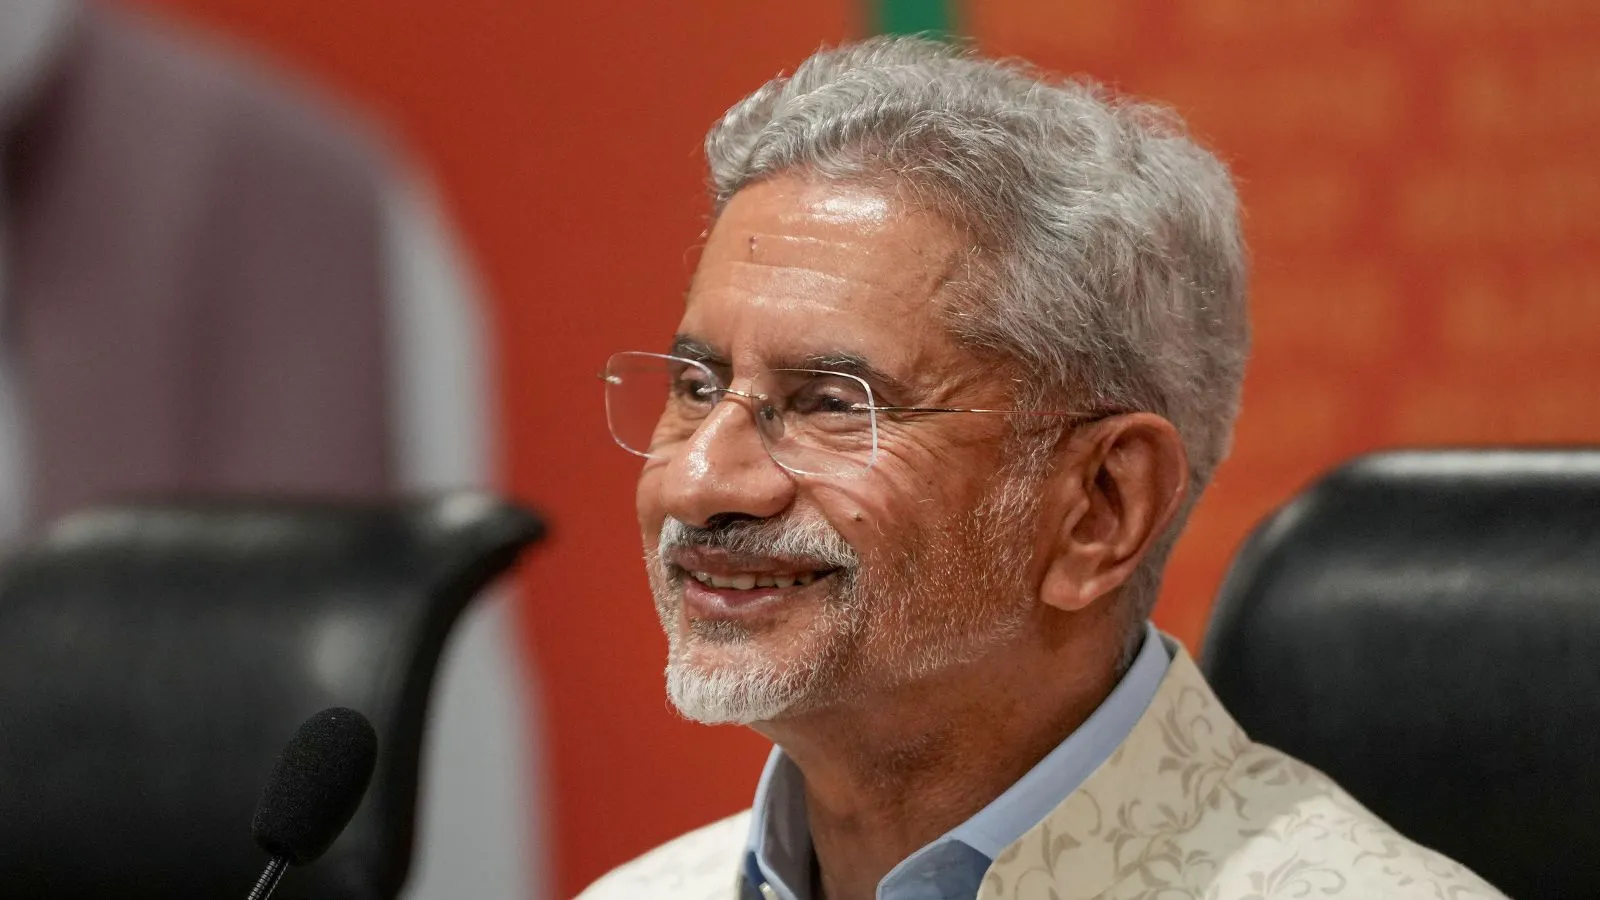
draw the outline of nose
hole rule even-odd
[[[662,505],[667,513],[690,525],[705,526],[713,517],[726,514],[763,518],[779,515],[792,502],[795,486],[792,476],[773,461],[763,445],[745,396],[726,396],[668,461],[660,482]]]

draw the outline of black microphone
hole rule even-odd
[[[335,706],[317,713],[304,722],[282,750],[263,791],[252,822],[252,837],[272,857],[247,899],[266,900],[274,890],[288,865],[308,865],[326,852],[356,812],[375,768],[378,736],[365,715],[350,709]]]

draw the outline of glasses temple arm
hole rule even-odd
[[[884,412],[931,413],[963,413],[1091,419],[1108,417],[1117,413],[1109,411],[1095,412],[1073,411],[1039,411],[1003,409],[902,406],[876,406],[858,405],[857,408],[863,411]]]

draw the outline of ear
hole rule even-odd
[[[1053,542],[1040,589],[1040,599],[1047,604],[1066,611],[1082,610],[1123,585],[1180,510],[1188,485],[1188,466],[1183,444],[1174,426],[1166,419],[1148,412],[1115,416],[1079,429],[1069,440],[1066,458],[1051,480],[1054,503]]]

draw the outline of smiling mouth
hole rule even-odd
[[[786,573],[765,573],[761,574],[747,573],[724,575],[700,571],[680,570],[686,576],[703,586],[720,590],[734,590],[747,591],[763,589],[781,589],[806,586],[831,575],[839,569]]]

